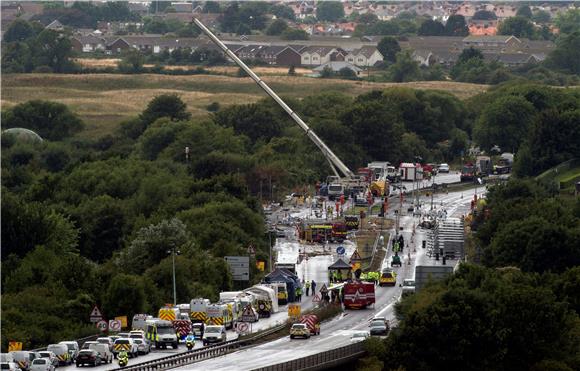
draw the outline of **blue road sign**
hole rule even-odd
[[[338,246],[336,250],[337,254],[341,255],[345,254],[345,248],[342,246]]]

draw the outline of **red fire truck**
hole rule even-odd
[[[343,303],[346,309],[363,309],[370,305],[374,305],[375,301],[375,287],[374,283],[368,282],[358,281],[346,282],[343,289],[344,291],[344,299]]]

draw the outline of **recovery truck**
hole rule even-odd
[[[196,298],[191,300],[190,305],[190,318],[193,323],[207,323],[207,307],[210,303],[210,299],[200,298]]]
[[[461,172],[460,179],[461,182],[468,181],[473,181],[475,178],[475,172],[476,170],[474,164],[470,162],[467,163],[463,165]]]

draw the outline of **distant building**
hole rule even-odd
[[[354,72],[358,77],[362,71],[362,69],[349,63],[340,61],[331,61],[317,67],[312,70],[319,74],[326,68],[330,68],[334,73],[336,73],[345,68],[347,68]]]

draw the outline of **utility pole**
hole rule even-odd
[[[181,254],[180,253],[179,249],[178,251],[174,245],[170,250],[167,250],[167,254],[168,253],[172,255],[172,267],[173,287],[173,301],[174,307],[176,304],[176,280],[175,259],[175,255]]]

